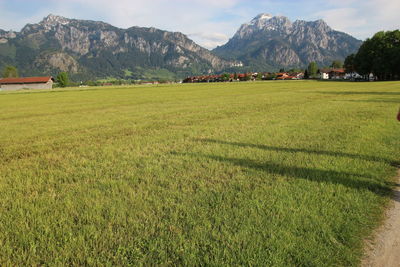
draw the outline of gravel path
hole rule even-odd
[[[362,267],[400,267],[400,169],[398,172],[398,184],[395,190],[394,198],[393,199],[393,203],[389,209],[386,214],[386,220],[384,224],[377,231],[375,239],[368,249],[366,255],[366,256],[362,262]]]

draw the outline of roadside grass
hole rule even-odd
[[[392,195],[390,191],[400,156],[400,124],[394,120],[400,101],[400,82],[369,83],[317,82],[271,82],[118,87],[108,88],[63,89],[48,91],[0,92],[0,265],[248,265],[283,266],[358,266],[362,254],[363,241],[381,221],[383,212]]]

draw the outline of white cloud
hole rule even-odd
[[[399,17],[400,9],[400,1],[396,0],[366,0],[362,1],[354,0],[348,1],[330,1],[333,8],[318,12],[315,15],[323,18],[332,28],[344,31],[357,37],[364,39],[371,36],[378,31],[385,30],[392,30],[400,28],[400,21]]]
[[[364,17],[357,16],[358,10],[354,8],[339,8],[335,9],[332,9],[316,13],[316,15],[323,18],[330,26],[336,30],[342,31],[346,32],[357,31],[358,28],[362,27],[368,23],[368,20]]]
[[[204,47],[210,49],[214,48],[217,46],[224,44],[229,40],[229,36],[225,34],[214,32],[196,32],[198,33],[194,33],[188,34],[188,37],[194,40],[201,40]]]
[[[124,28],[133,26],[154,27],[165,30],[182,32],[190,36],[196,42],[208,48],[212,48],[216,46],[224,43],[229,39],[228,35],[233,35],[236,29],[231,23],[227,23],[223,21],[215,21],[216,17],[226,10],[231,10],[241,1],[237,0],[194,0],[190,1],[180,0],[155,0],[149,1],[133,0],[116,0],[112,1],[106,0],[71,0],[70,2],[81,5],[83,10],[90,10],[95,13],[100,15],[107,22],[119,27]]]

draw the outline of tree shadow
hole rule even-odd
[[[282,152],[299,153],[306,153],[311,154],[331,156],[338,157],[346,157],[354,159],[358,159],[370,161],[383,162],[393,165],[400,165],[400,162],[394,162],[388,159],[383,158],[374,156],[354,154],[350,153],[338,152],[327,151],[301,148],[289,148],[283,147],[271,146],[256,144],[251,144],[236,142],[230,142],[212,139],[194,139],[197,141],[211,143],[243,147],[247,147],[260,149],[265,150]]]
[[[400,92],[379,92],[353,91],[319,91],[315,93],[317,93],[324,94],[343,95],[376,95],[393,96],[400,96]],[[314,93],[316,92],[312,92]]]
[[[262,171],[269,174],[285,176],[297,179],[302,179],[316,182],[329,183],[337,185],[341,185],[350,188],[360,190],[367,190],[381,196],[388,197],[393,195],[391,190],[392,184],[388,183],[383,184],[373,180],[373,178],[355,173],[346,172],[342,172],[312,168],[290,166],[269,162],[262,162],[262,163],[248,159],[233,158],[210,155],[189,153],[173,153],[176,155],[185,156],[189,156],[197,158],[205,158],[221,162],[235,165],[240,167]],[[394,200],[399,201],[398,199],[394,198]]]
[[[366,100],[335,100],[337,101],[344,102],[342,101],[349,102],[357,102],[374,103],[400,103],[400,99],[370,99]]]

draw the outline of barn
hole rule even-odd
[[[48,76],[49,77],[36,77],[14,78],[6,78],[0,79],[0,86],[1,90],[7,91],[25,89],[52,89],[53,84],[54,80],[52,77]]]

